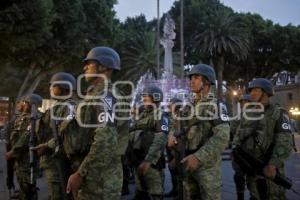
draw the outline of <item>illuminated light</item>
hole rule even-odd
[[[298,107],[291,107],[289,111],[292,115],[300,115],[300,112]]]
[[[233,95],[236,96],[237,96],[238,92],[237,94],[237,91],[233,91]]]

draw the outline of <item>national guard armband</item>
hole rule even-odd
[[[227,108],[224,102],[218,101],[218,118],[213,120],[214,127],[215,126],[216,126],[223,123],[229,123],[229,118]]]
[[[169,130],[169,126],[170,122],[168,115],[165,113],[163,113],[160,120],[159,119],[159,123],[157,123],[156,129],[158,130],[155,130],[159,132],[163,132],[167,134],[168,134]]]
[[[280,115],[277,121],[276,122],[275,128],[275,132],[279,133],[280,132],[292,133],[291,129],[290,120],[287,112],[286,111],[281,109]]]

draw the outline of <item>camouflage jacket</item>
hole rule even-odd
[[[79,118],[79,124],[84,129],[86,134],[93,135],[91,146],[87,155],[84,159],[79,168],[79,173],[83,176],[87,176],[89,175],[94,176],[100,173],[104,173],[105,170],[114,166],[113,162],[121,162],[121,155],[124,154],[127,147],[128,139],[128,118],[124,118],[123,120],[117,120],[115,116],[120,115],[124,117],[125,112],[117,112],[118,109],[126,106],[117,103],[124,103],[120,97],[120,93],[116,89],[113,93],[110,82],[106,88],[104,84],[105,83],[101,82],[90,87],[86,97],[80,105],[80,112],[76,114]],[[119,95],[118,99],[115,94]]]
[[[134,123],[131,129],[130,136],[130,144],[133,151],[141,155],[136,155],[140,161],[146,160],[149,161],[153,164],[156,165],[159,160],[162,157],[166,143],[167,139],[167,135],[169,130],[169,117],[162,112],[158,112],[152,109],[144,109],[140,115],[138,120],[134,122]]]
[[[15,159],[16,157],[17,164],[24,166],[27,166],[29,169],[29,143],[30,137],[31,131],[30,133],[31,125],[31,114],[29,113],[21,113],[16,119],[10,136],[10,140],[12,148],[12,155]],[[37,116],[38,120],[40,118],[42,114],[38,112]]]
[[[73,99],[66,99],[68,100],[58,101],[49,109],[47,110],[46,111],[40,120],[39,119],[37,124],[38,142],[41,143],[47,143],[48,147],[48,151],[43,155],[41,156],[40,161],[42,166],[45,167],[53,162],[54,162],[53,157],[54,152],[55,154],[55,149],[58,144],[57,143],[61,142],[61,144],[64,140],[63,136],[61,133],[60,129],[61,125],[64,120],[72,119],[74,118],[74,114],[73,114],[75,102]],[[54,124],[56,124],[58,133],[58,137],[59,141],[54,140],[54,136],[53,129],[51,120],[54,120]],[[62,153],[63,149],[60,149],[60,153]]]
[[[213,166],[220,161],[222,152],[228,144],[230,131],[230,127],[228,121],[227,111],[226,107],[223,103],[219,102],[215,98],[210,96],[207,96],[202,99],[194,102],[193,104],[195,112],[191,114],[191,119],[183,122],[184,126],[187,131],[186,136],[187,137],[186,148],[187,153],[189,154],[193,153],[199,160],[202,167],[208,167]]]
[[[288,114],[279,107],[275,105],[270,104],[265,107],[263,112],[247,112],[247,118],[243,115],[240,123],[239,130],[237,136],[236,143],[252,153],[252,154],[258,158],[266,161],[270,164],[274,165],[278,167],[282,167],[285,161],[289,155],[291,151],[292,147],[292,136],[289,123],[289,119]],[[263,115],[263,116],[260,120],[258,117]]]

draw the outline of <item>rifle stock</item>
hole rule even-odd
[[[263,161],[259,159],[258,159],[245,150],[238,146],[232,150],[233,157],[237,162],[246,174],[251,175],[255,175],[255,174],[264,176],[263,171],[264,168],[267,164]],[[270,180],[274,182],[274,183],[283,187],[286,189],[291,189],[292,187],[292,182],[286,177],[282,175],[277,171],[276,175],[274,179],[268,179]]]

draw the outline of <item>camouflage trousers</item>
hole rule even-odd
[[[284,200],[286,199],[285,194],[285,190],[283,187],[279,186],[271,181],[261,177],[255,176],[256,177],[251,176],[247,176],[246,180],[247,182],[247,186],[250,193],[251,200]]]
[[[87,176],[85,176],[82,184],[78,194],[78,200],[119,200],[121,196],[122,185],[123,179],[123,173],[122,169],[121,160],[117,163],[116,163],[112,166],[110,166],[100,172],[96,169],[92,170]]]
[[[200,168],[192,172],[187,172],[186,175],[183,185],[184,185],[184,192],[187,200],[220,200],[221,198],[221,177],[220,166],[212,166],[214,167],[204,169]]]
[[[64,183],[62,184],[60,175],[56,166],[51,165],[44,169],[46,178],[47,180],[48,188],[48,192],[49,200],[64,200],[65,195],[65,188],[63,191],[63,187],[67,184]]]
[[[156,195],[158,196],[163,195],[164,189],[163,184],[164,186],[164,177],[163,170],[161,169],[155,169],[152,167],[151,167],[145,172],[144,176],[140,177],[138,175],[136,170],[135,175],[136,190],[140,192],[146,192],[150,195]]]
[[[34,184],[30,184],[30,169],[27,168],[22,166],[23,165],[18,165],[16,168],[16,174],[17,180],[19,184],[20,188],[19,196],[19,200],[36,200],[38,199],[37,194],[37,190],[35,181]],[[36,174],[33,175],[36,177]],[[33,179],[36,180],[36,178]]]

